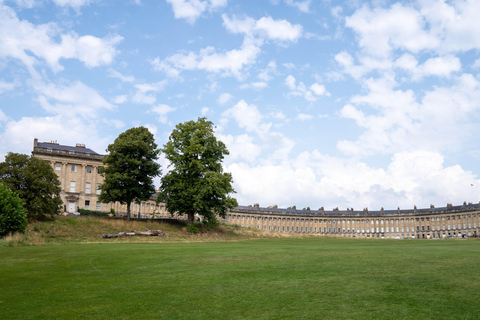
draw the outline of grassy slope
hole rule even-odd
[[[186,232],[184,222],[171,223],[167,223],[144,221],[134,221],[128,222],[124,220],[108,219],[89,217],[63,217],[59,216],[54,221],[44,222],[38,222],[28,225],[25,235],[21,235],[17,234],[0,240],[0,247],[5,246],[31,246],[53,244],[78,243],[154,243],[177,242],[193,242],[241,240],[245,239],[258,238],[291,237],[296,235],[282,234],[251,229],[226,226],[219,226],[214,231],[201,226],[202,233],[198,234],[193,234]],[[130,232],[134,230],[142,231],[146,228],[153,229],[159,229],[169,234],[169,238],[159,237],[136,237],[117,239],[102,239],[102,233],[107,233]]]
[[[478,319],[480,307],[478,274],[480,270],[480,241],[457,241],[330,239],[319,238],[293,239],[286,238],[231,242],[164,243],[101,243],[84,245],[74,244],[14,248],[8,247],[0,248],[0,313],[4,319],[291,319],[452,319]]]

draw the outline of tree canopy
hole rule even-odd
[[[0,181],[6,187],[17,193],[20,198],[25,202],[28,220],[45,220],[49,216],[53,216],[60,213],[62,202],[60,195],[61,188],[58,178],[50,164],[44,160],[22,154],[14,153],[8,153],[4,162],[0,163]]]
[[[171,170],[161,179],[160,196],[157,201],[165,201],[167,210],[171,213],[188,214],[188,226],[192,225],[195,213],[201,215],[207,223],[216,224],[216,213],[223,217],[228,210],[238,206],[236,199],[228,195],[235,192],[232,183],[232,174],[223,172],[222,162],[225,155],[229,154],[225,144],[215,137],[213,123],[204,118],[199,118],[198,121],[190,121],[178,124],[169,137],[168,141],[161,150],[169,161]]]
[[[5,187],[0,182],[0,236],[4,236],[10,233],[19,232],[24,233],[26,228],[27,222],[27,212],[24,207],[24,203],[15,192]]]
[[[155,143],[153,134],[145,127],[136,127],[128,130],[122,133],[115,139],[114,143],[109,145],[107,149],[108,154],[102,159],[105,166],[100,169],[104,177],[104,183],[100,186],[101,192],[99,200],[105,203],[113,202],[117,201],[127,205],[127,219],[130,220],[130,206],[133,201],[139,202],[148,200],[155,191],[155,187],[152,179],[160,174],[160,165],[156,162],[160,151]]]

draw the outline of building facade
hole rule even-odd
[[[356,211],[351,210],[341,211],[337,209],[330,211],[325,211],[322,207],[318,210],[303,209],[298,211],[295,207],[281,210],[275,206],[266,208],[261,207],[257,204],[253,206],[240,206],[229,212],[226,217],[225,222],[245,227],[250,227],[268,231],[314,234],[328,236],[356,238],[405,238],[424,239],[479,235],[480,223],[480,204],[465,203],[461,206],[453,206],[448,203],[447,207],[423,209],[402,210]]]
[[[75,147],[71,146],[60,145],[56,141],[48,142],[39,142],[34,138],[32,156],[45,160],[51,165],[59,180],[61,189],[60,195],[63,202],[63,212],[72,213],[77,212],[82,209],[105,212],[110,212],[112,208],[117,216],[121,216],[126,215],[127,207],[118,202],[105,204],[97,200],[100,193],[99,186],[103,183],[104,179],[99,170],[103,165],[102,161],[103,155],[97,153],[81,144],[77,144]],[[143,218],[150,217],[154,214],[159,217],[166,217],[165,205],[161,203],[157,205],[155,202],[157,194],[154,194],[150,200],[131,204],[131,212],[133,217],[139,217]]]

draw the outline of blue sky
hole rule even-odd
[[[68,145],[82,143],[100,153],[122,132],[134,126],[146,126],[154,133],[158,144],[163,145],[176,124],[204,116],[215,123],[217,137],[227,144],[231,154],[224,161],[225,170],[232,173],[239,203],[320,208],[386,209],[438,206],[480,201],[480,125],[480,23],[480,2],[427,0],[411,1],[331,1],[261,0],[251,1],[217,0],[116,1],[110,0],[0,0],[0,159],[10,152],[31,153],[33,138]],[[168,164],[163,157],[159,160],[166,172]]]

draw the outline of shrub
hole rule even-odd
[[[105,212],[95,211],[83,209],[79,209],[79,213],[82,215],[89,216],[101,216],[108,217],[108,214],[110,213]]]
[[[187,226],[186,231],[192,233],[196,234],[200,232],[200,231],[201,230],[193,225],[189,225],[191,226]]]
[[[19,197],[16,193],[5,187],[0,182],[0,236],[4,236],[11,233],[19,232],[24,233],[26,228],[27,222],[27,212],[24,207],[24,203]]]

